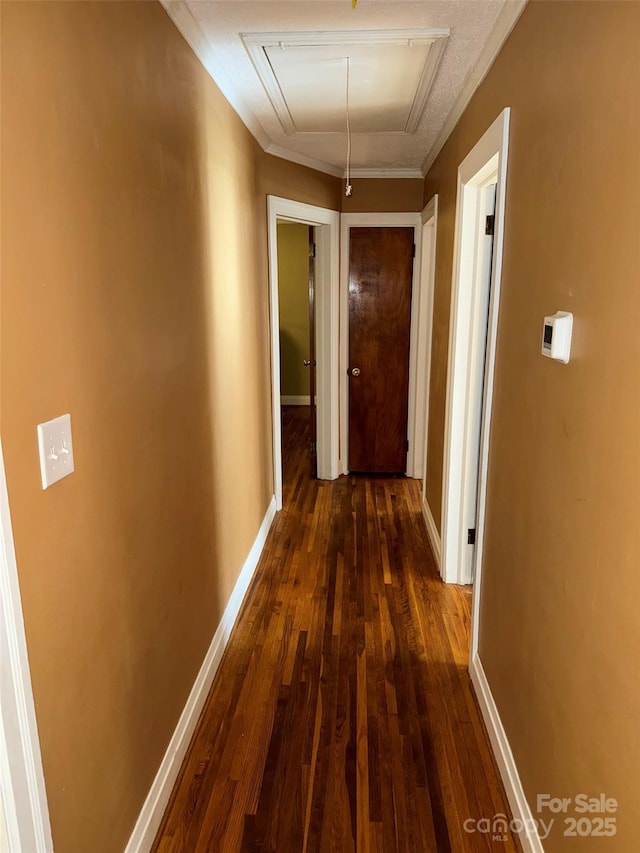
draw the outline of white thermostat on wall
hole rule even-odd
[[[542,345],[541,351],[543,355],[563,363],[569,363],[573,321],[573,313],[560,311],[544,318]]]

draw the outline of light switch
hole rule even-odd
[[[42,486],[45,489],[74,471],[74,464],[70,414],[66,414],[38,425],[37,428]]]

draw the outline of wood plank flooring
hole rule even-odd
[[[155,843],[157,853],[193,853],[404,853],[521,850],[513,835],[497,841],[489,834],[464,832],[464,820],[510,813],[473,696],[467,671],[470,613],[469,589],[444,585],[438,577],[421,520],[419,483],[402,478],[344,477],[332,483],[311,480],[306,449],[308,409],[283,408],[284,509],[277,517],[208,699]]]

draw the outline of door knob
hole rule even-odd
[[[316,365],[316,361],[314,360],[304,360],[303,364],[308,367],[312,365],[314,366]]]
[[[355,377],[359,376],[361,372],[360,368],[356,367],[355,367],[351,369],[351,375]]]

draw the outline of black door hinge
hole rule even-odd
[[[485,235],[494,236],[495,219],[495,215],[491,215],[487,215],[486,219],[485,230]]]
[[[409,442],[410,441],[406,440],[406,450],[408,453],[409,449]]]
[[[309,443],[310,453],[313,455],[317,455],[317,442],[315,441],[310,441]]]
[[[414,242],[413,247],[413,252],[412,257],[415,258],[416,256],[416,245]]]
[[[317,250],[316,245],[314,242],[312,245],[312,257],[315,258],[316,258],[316,252]]]
[[[468,544],[473,545],[475,545],[476,541],[476,530],[475,528],[473,529],[468,529]]]

